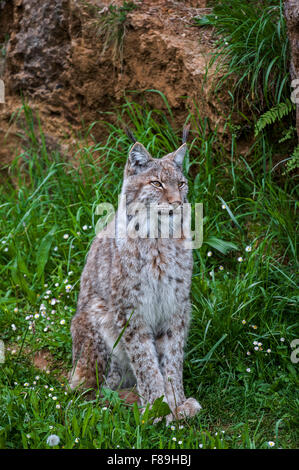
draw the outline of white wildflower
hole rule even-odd
[[[49,446],[55,446],[59,444],[60,440],[59,436],[58,436],[54,434],[53,434],[49,436],[48,435],[47,441],[46,441]]]

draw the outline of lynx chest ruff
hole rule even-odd
[[[155,335],[163,326],[168,324],[171,318],[178,313],[189,294],[192,265],[189,254],[179,249],[175,242],[171,243],[168,241],[167,245],[151,246],[147,251],[143,249],[142,261],[136,265],[136,276],[139,288],[137,297],[134,303],[136,307],[135,314],[141,317],[146,324],[150,327]]]
[[[150,269],[144,269],[141,273],[140,280],[142,288],[139,300],[140,304],[138,308],[139,313],[147,324],[156,333],[158,328],[162,326],[176,311],[179,307],[178,297],[176,293],[176,285],[172,280],[173,270],[167,269],[165,272],[158,276]]]

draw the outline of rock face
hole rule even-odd
[[[5,145],[0,145],[0,163],[13,159],[16,147],[22,145],[17,134],[19,124],[10,125],[11,114],[21,106],[20,92],[27,99],[32,107],[39,110],[44,132],[50,142],[70,143],[84,122],[86,126],[102,118],[102,114],[123,102],[125,93],[130,97],[129,91],[134,90],[139,93],[133,95],[134,100],[143,100],[147,89],[157,89],[165,95],[174,114],[175,125],[181,126],[187,115],[188,109],[197,104],[203,117],[208,116],[212,126],[220,125],[226,112],[225,99],[211,95],[211,70],[206,80],[206,69],[213,46],[211,29],[194,27],[191,18],[205,15],[208,11],[204,0],[194,1],[157,0],[135,1],[136,8],[126,13],[125,21],[120,27],[125,27],[121,53],[113,55],[115,41],[105,48],[107,35],[99,33],[103,18],[107,14],[107,8],[111,3],[121,6],[123,2],[88,0],[1,0],[0,5],[0,41],[5,44],[6,54],[2,74],[6,89],[6,104],[0,106],[0,140],[6,135]],[[146,93],[146,98],[153,107],[166,110],[166,106],[158,93]],[[103,127],[95,125],[92,132],[99,141],[103,139]]]
[[[299,4],[298,0],[286,0],[284,4],[284,8],[286,21],[287,25],[289,42],[290,42],[291,56],[290,72],[292,80],[298,80],[294,87],[298,90],[296,94],[297,98],[296,111],[296,123],[298,139],[299,141]]]

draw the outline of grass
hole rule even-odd
[[[217,62],[217,82],[216,91],[221,89],[229,79],[232,84],[232,91],[240,109],[245,101],[253,111],[262,112],[289,97],[289,57],[288,50],[289,46],[283,10],[283,2],[279,0],[272,0],[244,2],[240,0],[234,0],[230,2],[219,1],[213,7],[213,12],[201,18],[195,17],[195,24],[201,27],[208,25],[214,26],[217,39],[215,52],[212,58],[212,63]],[[219,71],[223,73],[219,79]]]
[[[101,10],[95,5],[84,0],[81,0],[82,7],[87,9],[93,18],[92,24],[96,34],[102,42],[102,55],[106,52],[108,48],[111,48],[112,60],[114,64],[118,63],[122,69],[123,63],[123,49],[127,26],[127,14],[134,10],[137,6],[133,1],[124,1],[120,7],[112,4],[107,7],[105,7]]]
[[[116,204],[122,181],[122,174],[130,143],[120,124],[129,122],[137,137],[157,158],[174,149],[180,144],[180,132],[171,126],[171,115],[126,102],[120,111],[118,125],[107,124],[109,135],[107,141],[81,146],[76,155],[76,167],[56,153],[48,154],[39,120],[33,120],[32,112],[26,104],[22,111],[30,144],[27,151],[18,156],[10,169],[5,183],[0,186],[0,332],[5,345],[5,362],[0,365],[0,448],[47,448],[48,435],[55,434],[61,439],[57,447],[70,448],[268,448],[271,440],[277,448],[294,448],[298,446],[296,415],[298,411],[298,382],[296,364],[292,364],[290,343],[298,336],[296,309],[298,303],[296,236],[294,224],[296,209],[296,188],[291,179],[275,181],[270,168],[267,172],[262,164],[272,158],[268,146],[254,145],[252,159],[247,161],[233,150],[230,157],[218,141],[217,132],[209,129],[208,122],[197,113],[188,117],[191,122],[190,151],[184,167],[190,183],[189,202],[204,202],[204,244],[194,252],[194,268],[192,290],[193,313],[184,366],[185,392],[197,398],[204,408],[196,418],[166,427],[164,421],[153,426],[148,419],[143,423],[135,406],[123,404],[116,393],[103,389],[104,397],[97,394],[94,400],[88,401],[85,393],[68,391],[66,375],[71,366],[71,350],[70,321],[75,311],[81,273],[97,220],[95,209],[98,203],[106,201]],[[47,370],[41,371],[34,366],[34,356],[39,350],[48,353]]]

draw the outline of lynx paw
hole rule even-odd
[[[166,424],[168,424],[175,419],[181,419],[190,417],[194,417],[202,408],[200,404],[193,398],[189,398],[179,406],[176,409],[175,414],[168,415],[166,418]]]
[[[184,403],[177,408],[176,413],[178,417],[179,420],[180,418],[181,417],[194,417],[202,408],[200,404],[193,398],[188,398]]]
[[[81,376],[75,369],[75,371],[71,371],[69,375],[69,385],[72,390],[73,390],[82,386],[85,382],[85,377]]]

